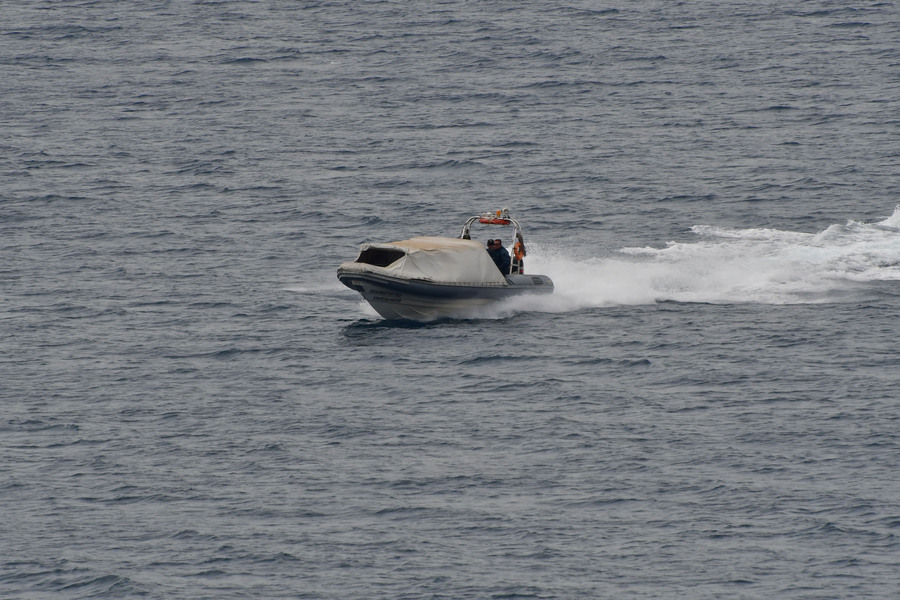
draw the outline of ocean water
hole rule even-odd
[[[538,2],[150,1],[24,0],[0,5],[0,506],[0,598],[680,598],[889,599],[900,589],[900,433],[900,7],[894,2]],[[515,299],[468,318],[416,325],[383,321],[334,275],[363,242],[457,233],[467,216],[504,207],[523,222],[529,252],[525,269],[554,278],[553,296]]]

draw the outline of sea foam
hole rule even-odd
[[[610,256],[579,260],[568,258],[562,250],[533,243],[526,265],[529,272],[547,274],[554,280],[555,292],[552,296],[516,298],[499,310],[498,314],[527,310],[562,312],[592,307],[651,304],[664,301],[730,304],[736,303],[788,304],[833,302],[851,298],[869,282],[900,281],[900,210],[899,206],[889,218],[871,225],[850,220],[844,225],[833,225],[817,234],[769,229],[740,229],[697,225],[690,230],[699,239],[688,242],[670,242],[663,247],[624,248]]]

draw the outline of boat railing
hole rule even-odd
[[[509,210],[504,208],[493,213],[484,213],[469,218],[464,225],[460,235],[460,239],[471,239],[470,229],[475,222],[486,225],[513,226],[514,230],[513,240],[522,238],[521,228],[517,220],[509,216]]]

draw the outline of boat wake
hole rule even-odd
[[[850,221],[842,225],[833,225],[816,234],[766,229],[735,229],[697,225],[691,229],[699,240],[691,242],[670,242],[663,248],[625,248],[611,256],[578,261],[568,258],[560,251],[535,243],[531,244],[527,265],[529,270],[549,274],[557,288],[552,296],[515,298],[487,310],[479,316],[501,318],[521,311],[564,312],[594,307],[651,304],[664,301],[727,304],[745,303],[776,304],[820,303],[858,300],[873,283],[900,280],[900,209],[899,205],[888,219],[872,224]]]

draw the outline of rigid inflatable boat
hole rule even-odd
[[[341,263],[336,274],[344,285],[358,292],[383,318],[423,321],[464,316],[483,306],[521,294],[547,294],[553,292],[553,284],[549,276],[524,274],[524,240],[519,222],[510,217],[507,208],[503,210],[471,217],[465,224],[458,238],[423,236],[395,242],[363,244],[355,261]],[[482,243],[471,239],[470,230],[475,222],[490,226],[514,227],[513,255],[508,272],[502,272]]]

